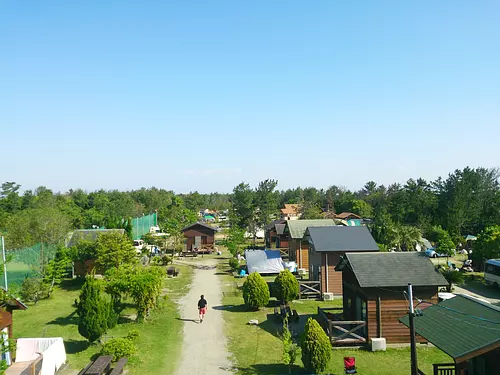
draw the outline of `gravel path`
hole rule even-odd
[[[220,309],[222,292],[219,278],[215,275],[217,260],[209,260],[195,263],[194,278],[189,293],[179,301],[182,319],[184,320],[184,336],[182,356],[176,375],[216,375],[233,374],[226,346],[226,338],[223,332],[223,317]],[[208,309],[203,323],[199,323],[197,303],[202,293],[208,303]]]

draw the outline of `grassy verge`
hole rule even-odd
[[[136,313],[132,305],[123,311],[119,324],[102,339],[107,340],[114,337],[122,337],[135,328],[141,333],[136,344],[139,352],[129,359],[128,374],[165,374],[174,372],[181,350],[183,322],[177,318],[180,318],[175,300],[188,290],[192,275],[191,267],[177,266],[180,270],[180,275],[176,278],[169,278],[165,280],[164,286],[167,297],[162,303],[160,307],[152,312],[145,323],[139,324],[129,318]],[[81,280],[71,280],[59,287],[50,299],[41,301],[37,305],[29,306],[28,311],[15,311],[14,324],[14,337],[63,337],[68,357],[69,365],[63,374],[71,374],[76,373],[88,363],[92,357],[98,353],[102,347],[98,344],[90,346],[78,332],[77,325],[78,320],[73,303],[78,296],[81,285]]]
[[[228,338],[228,348],[232,354],[234,365],[240,375],[272,375],[288,373],[288,368],[282,364],[282,345],[279,335],[281,328],[280,323],[275,320],[273,316],[274,307],[270,306],[256,312],[246,310],[243,305],[243,299],[238,287],[243,281],[224,274],[223,278],[224,290],[223,303],[226,307],[224,314],[224,319],[226,323],[226,334]],[[336,374],[343,374],[343,356],[355,356],[359,374],[382,375],[407,375],[410,370],[410,352],[408,347],[401,349],[389,349],[385,352],[373,353],[365,350],[357,349],[334,350],[327,371]],[[331,302],[309,301],[295,301],[291,306],[298,311],[300,318],[299,323],[289,324],[296,341],[299,341],[306,319],[315,316],[318,307],[342,307],[342,300],[336,300]],[[426,373],[432,373],[432,363],[448,363],[453,360],[436,348],[423,347],[418,349],[419,368]],[[292,373],[305,373],[299,356],[298,363],[292,368]],[[250,319],[256,319],[260,322],[259,326],[246,325]],[[225,268],[221,264],[220,271]]]

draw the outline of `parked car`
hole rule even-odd
[[[425,253],[426,256],[432,258],[442,257],[446,257],[449,255],[445,254],[437,253],[434,248],[430,248],[426,250]]]

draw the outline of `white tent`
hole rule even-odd
[[[276,250],[245,250],[245,256],[247,264],[248,272],[250,274],[254,272],[257,272],[261,274],[275,274],[279,273],[284,270],[283,264],[280,252]]]

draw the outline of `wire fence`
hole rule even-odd
[[[152,214],[140,217],[134,218],[132,220],[132,231],[133,239],[135,240],[139,239],[144,235],[150,232],[150,228],[153,226],[157,226],[157,213],[152,213]]]

